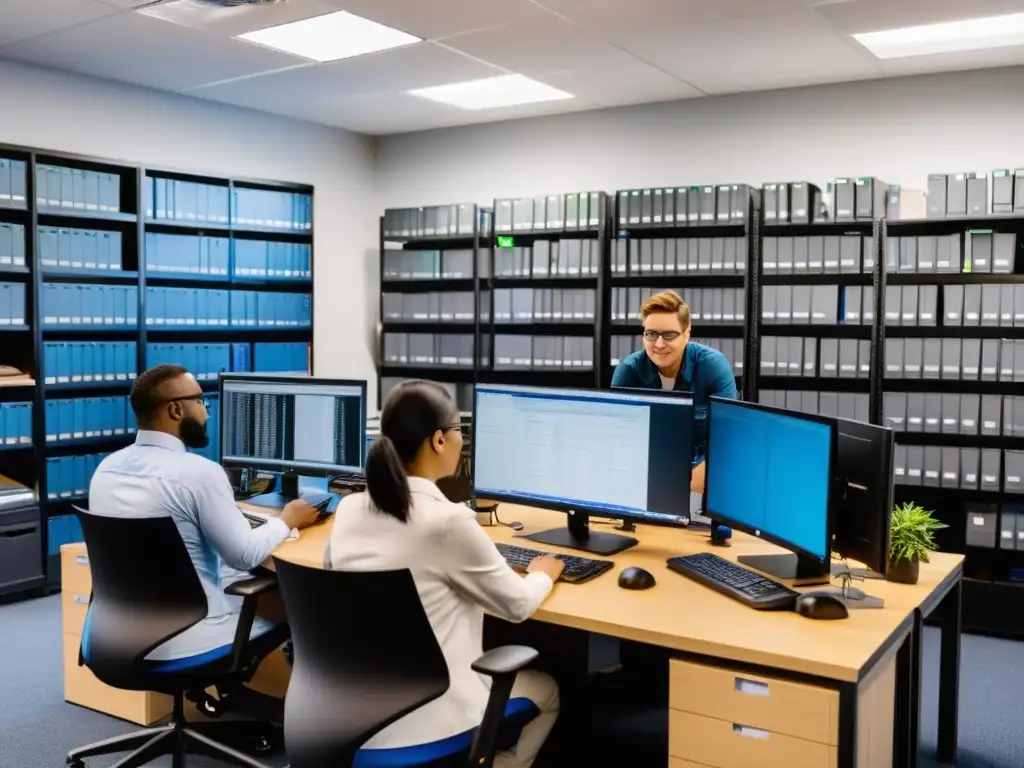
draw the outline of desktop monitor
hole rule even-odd
[[[330,477],[362,473],[366,456],[365,439],[367,385],[366,381],[317,378],[311,376],[226,373],[220,377],[221,429],[221,462],[226,467],[248,467],[282,474],[278,492],[255,497],[249,501],[260,506],[283,507],[288,501],[299,497],[299,477]]]
[[[778,578],[795,580],[797,584],[829,583],[831,574],[830,551],[831,518],[834,507],[833,468],[835,464],[837,434],[835,419],[792,412],[779,408],[714,397],[710,398],[707,421],[708,446],[705,473],[705,515],[787,549],[792,554],[746,555],[737,560]]]
[[[838,419],[837,487],[836,512],[834,516],[832,549],[841,556],[863,563],[869,571],[882,576],[886,574],[889,558],[890,521],[893,504],[893,473],[894,433],[890,428],[844,419]]]
[[[567,512],[568,527],[534,533],[527,539],[608,556],[637,544],[635,538],[590,529],[590,515],[654,525],[686,525],[689,519],[690,459],[692,453],[693,397],[665,397],[655,393],[561,389],[518,386],[476,385],[474,395],[471,483],[474,495],[491,500],[526,504]]]

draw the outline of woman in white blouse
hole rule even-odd
[[[368,492],[346,496],[335,512],[327,556],[333,569],[363,571],[410,568],[422,602],[447,663],[451,682],[447,693],[385,728],[364,746],[367,751],[425,745],[467,733],[480,725],[489,693],[489,679],[472,671],[470,664],[482,654],[483,610],[516,623],[528,619],[550,593],[563,567],[554,556],[535,559],[523,578],[508,566],[466,505],[449,502],[434,482],[455,473],[463,447],[460,414],[448,392],[435,382],[407,381],[394,388],[388,397],[381,416],[380,435],[369,451],[365,470]],[[494,764],[500,768],[530,768],[558,715],[558,688],[553,678],[535,671],[519,672],[509,702],[535,716],[522,728],[516,746],[499,754]]]

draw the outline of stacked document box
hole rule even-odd
[[[702,276],[743,274],[746,270],[748,241],[744,236],[698,237],[685,238],[641,237],[620,238],[613,242],[611,271],[613,276],[688,275]]]
[[[0,404],[0,450],[8,450],[27,447],[32,445],[32,417],[33,411],[31,402],[5,402]]]
[[[214,382],[218,380],[220,373],[233,370],[231,364],[231,343],[149,343],[146,349],[147,367],[165,364],[177,364],[186,368],[197,380]]]
[[[24,225],[14,223],[0,222],[0,271],[9,270],[21,271],[27,267],[26,252],[26,231]]]
[[[132,329],[137,326],[138,308],[138,288],[133,285],[106,285],[67,283],[44,283],[42,289],[42,324],[44,328],[77,329],[103,328],[114,329]],[[12,296],[17,295],[18,306],[23,310],[24,302],[24,286],[11,286],[22,290],[12,292]],[[0,303],[3,299],[3,286],[0,284]]]
[[[265,372],[303,374],[310,373],[309,361],[310,351],[310,344],[306,342],[266,343],[255,342],[253,346],[253,359],[252,370],[256,372]]]
[[[759,390],[758,403],[809,414],[841,418],[870,423],[869,394],[857,393],[780,390]]]

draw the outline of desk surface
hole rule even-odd
[[[611,558],[616,567],[584,585],[559,583],[533,618],[540,621],[697,654],[701,654],[849,682],[857,682],[889,640],[905,630],[911,613],[927,601],[942,585],[959,576],[964,558],[961,554],[933,553],[929,564],[921,564],[919,584],[911,586],[874,579],[856,584],[868,594],[885,599],[884,609],[852,610],[849,619],[841,621],[812,621],[791,612],[760,612],[667,569],[668,557],[710,550],[731,561],[740,555],[782,551],[758,539],[736,533],[729,548],[710,548],[707,532],[638,525],[638,545]],[[274,555],[320,568],[332,525],[331,521],[302,531],[299,539],[284,543]],[[525,534],[565,524],[565,515],[516,505],[501,504],[501,516],[504,521],[521,521]],[[641,566],[656,576],[657,586],[643,592],[618,588],[618,572],[629,566]],[[486,527],[491,539],[540,550],[560,549],[520,538],[507,526]],[[598,530],[611,528],[597,523]]]

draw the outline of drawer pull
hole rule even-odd
[[[76,555],[75,560],[76,564],[83,565],[89,565],[88,555]]]
[[[733,732],[744,737],[760,739],[768,739],[770,735],[768,731],[738,724],[732,724]]]
[[[735,681],[734,689],[737,693],[755,695],[765,697],[769,696],[770,692],[768,683],[737,677]]]
[[[74,603],[81,605],[89,605],[89,597],[81,595],[74,595],[73,599]]]

